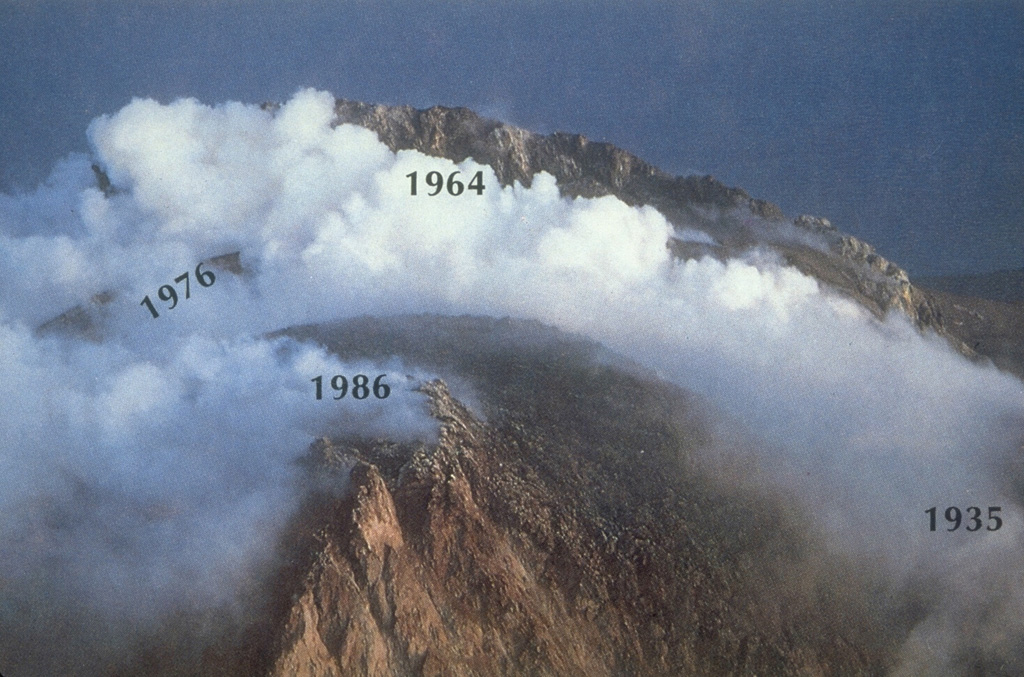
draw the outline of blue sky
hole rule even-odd
[[[916,275],[1024,267],[1024,2],[686,2],[592,3],[558,2],[247,2],[235,1],[37,2],[0,0],[0,184],[8,190],[33,186],[60,155],[86,149],[85,128],[94,116],[117,110],[136,95],[166,100],[189,95],[206,102],[283,100],[305,85],[324,88],[341,97],[418,106],[461,105],[540,132],[564,130],[615,143],[672,173],[707,173],[781,205],[788,214],[810,213],[829,218],[841,228],[863,238]]]

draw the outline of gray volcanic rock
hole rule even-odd
[[[341,99],[336,101],[337,124],[351,123],[371,129],[393,150],[410,149],[460,162],[468,158],[492,166],[503,186],[517,181],[529,187],[535,174],[543,171],[554,175],[564,195],[591,197],[613,194],[630,205],[650,205],[660,210],[678,229],[698,224],[720,241],[721,247],[695,247],[679,242],[667,243],[679,257],[713,255],[723,258],[758,245],[769,245],[781,253],[787,262],[860,303],[880,317],[891,311],[904,312],[921,328],[944,335],[957,350],[970,357],[985,355],[1016,374],[1024,374],[1024,363],[1017,358],[1021,346],[977,352],[986,342],[981,335],[999,331],[987,324],[969,331],[964,323],[949,324],[944,319],[956,314],[947,298],[914,286],[903,269],[877,253],[870,244],[839,231],[828,220],[803,214],[790,222],[776,204],[753,198],[740,188],[729,188],[711,176],[671,176],[626,151],[607,143],[593,142],[580,135],[558,132],[544,136],[480,116],[468,109],[439,107],[421,110],[406,106],[383,106]],[[1024,322],[1024,309],[1003,307],[992,321],[998,326]],[[960,307],[971,301],[959,299]]]
[[[941,334],[966,357],[989,357],[1000,367],[1024,376],[1024,340],[1015,335],[1007,337],[1005,328],[1024,324],[1024,304],[990,306],[980,322],[961,317],[974,300],[928,290],[911,283],[905,271],[876,252],[871,245],[838,230],[826,219],[804,214],[790,221],[776,204],[753,198],[741,188],[728,187],[711,176],[672,176],[613,145],[562,132],[541,135],[480,116],[466,108],[387,106],[337,99],[335,124],[355,124],[371,130],[392,150],[410,149],[459,162],[469,158],[492,167],[502,186],[518,182],[528,187],[538,172],[553,174],[564,196],[589,197],[613,195],[631,205],[650,205],[660,210],[679,231],[696,226],[714,236],[716,245],[673,239],[666,244],[676,256],[684,259],[710,255],[723,260],[755,247],[768,247],[778,252],[786,262],[859,303],[881,318],[890,311],[903,312],[920,328]],[[39,332],[72,331],[95,340],[103,332],[95,303],[74,307],[38,328]],[[210,263],[241,275],[243,264],[235,253],[213,258]],[[99,167],[94,167],[98,186],[108,198],[119,190]],[[265,103],[263,108],[274,112],[279,104]]]
[[[611,366],[599,347],[534,323],[466,317],[359,318],[334,324],[297,327],[283,334],[319,342],[342,358],[394,355],[471,382],[480,398],[472,411],[439,380],[422,385],[441,430],[437,444],[398,445],[382,440],[325,439],[314,444],[304,463],[322,488],[325,474],[350,481],[348,492],[321,491],[306,501],[283,548],[290,562],[270,584],[271,598],[255,627],[207,653],[198,672],[231,675],[507,675],[880,674],[891,666],[914,612],[900,601],[887,613],[867,591],[880,584],[837,555],[821,566],[822,547],[805,517],[780,495],[735,487],[700,470],[690,456],[715,440],[695,397],[623,365]],[[623,395],[605,397],[600,385]]]
[[[36,336],[44,336],[54,334],[73,336],[94,342],[101,342],[104,337],[104,327],[107,321],[109,304],[117,298],[116,292],[104,291],[93,295],[87,303],[77,305],[37,326],[34,332]],[[241,264],[240,252],[233,252],[212,257],[202,262],[217,271],[237,275],[244,275],[246,271]],[[107,180],[105,195],[114,194]],[[100,184],[102,189],[103,183],[101,179]]]
[[[45,336],[49,334],[61,334],[78,336],[87,340],[96,342],[102,339],[102,325],[106,316],[106,308],[117,296],[112,292],[102,292],[93,295],[87,303],[77,305],[38,326],[35,330],[36,336]]]
[[[633,155],[610,144],[590,141],[581,135],[560,132],[545,136],[481,117],[468,109],[436,107],[421,111],[408,107],[388,107],[338,99],[336,105],[337,123],[352,123],[374,130],[383,142],[393,150],[410,149],[460,162],[469,157],[492,167],[503,186],[517,181],[528,187],[534,175],[543,171],[554,175],[566,194],[590,197],[612,193],[630,204],[651,204],[658,207],[661,202],[708,205],[726,209],[741,205],[767,218],[782,218],[781,210],[771,203],[752,199],[744,190],[728,187],[711,177],[672,177]]]

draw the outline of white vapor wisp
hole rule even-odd
[[[95,158],[69,157],[35,193],[0,197],[0,339],[5,355],[0,382],[0,531],[30,552],[0,561],[0,578],[24,576],[36,547],[59,553],[72,566],[83,566],[72,552],[89,552],[118,573],[76,571],[69,580],[91,590],[105,589],[96,576],[115,576],[134,598],[184,575],[215,591],[247,557],[256,557],[295,499],[289,463],[331,418],[310,395],[310,378],[319,373],[393,373],[384,365],[340,365],[312,347],[251,338],[286,326],[355,316],[430,313],[525,317],[591,337],[706,398],[764,440],[763,472],[817,514],[839,547],[877,559],[895,578],[924,570],[955,592],[911,636],[898,669],[908,674],[936,657],[924,648],[961,613],[999,621],[1005,649],[1024,637],[1024,621],[1008,612],[1024,599],[1024,586],[1004,569],[1024,556],[1021,499],[1008,488],[1000,463],[1019,449],[1024,403],[1022,382],[993,368],[970,363],[937,337],[922,335],[901,315],[879,320],[761,248],[730,260],[674,260],[665,244],[674,229],[656,209],[631,207],[614,198],[563,199],[551,175],[539,174],[530,188],[500,186],[491,169],[468,160],[460,164],[411,151],[391,152],[371,131],[351,125],[333,126],[333,98],[307,89],[274,112],[235,103],[210,108],[188,99],[166,105],[140,99],[89,127]],[[114,292],[100,345],[34,335],[30,329],[99,292]],[[246,273],[220,275],[169,310],[156,291],[201,261],[236,250]],[[994,532],[928,533],[925,508],[1001,506],[1004,527]],[[375,432],[414,437],[428,434],[420,396],[407,390],[398,400],[375,403]],[[484,174],[484,194],[411,196],[407,174]],[[105,543],[103,529],[125,521],[125,504],[154,517],[122,527],[135,544],[153,544],[140,561],[120,561]],[[57,542],[32,545],[33,516],[63,503],[87,506],[67,525],[49,528]],[[95,160],[117,190],[104,197],[89,166]],[[692,223],[683,233],[690,242],[715,242]],[[972,560],[977,577],[958,576],[963,561]],[[210,557],[183,556],[182,540]],[[139,303],[152,298],[159,318]],[[350,403],[352,422],[367,419]]]

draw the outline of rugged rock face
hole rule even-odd
[[[104,327],[109,318],[108,305],[117,299],[116,291],[104,291],[93,295],[88,302],[73,307],[36,327],[34,332],[38,337],[53,334],[72,335],[93,342],[101,342],[104,336]],[[203,262],[209,268],[236,275],[244,275],[246,271],[241,265],[240,252],[233,252],[213,257]],[[109,179],[93,164],[94,169],[106,182],[106,192],[110,191]],[[105,185],[100,180],[100,186]]]
[[[656,638],[639,636],[643,628],[624,620],[621,610],[609,605],[608,581],[626,572],[608,572],[580,519],[552,520],[558,509],[537,477],[532,488],[503,466],[518,467],[522,460],[504,454],[506,441],[475,419],[447,391],[442,382],[428,385],[435,413],[443,422],[441,443],[435,449],[418,451],[390,488],[375,465],[358,464],[352,472],[354,496],[336,509],[348,519],[323,531],[324,548],[286,622],[280,655],[275,659],[271,675],[323,675],[325,664],[370,675],[422,674],[427,675],[522,674],[570,675],[667,672],[668,652],[663,627]],[[565,564],[571,564],[579,581],[565,581]],[[568,582],[578,589],[566,591],[561,584]],[[523,497],[516,490],[533,488]]]
[[[788,221],[779,206],[750,196],[743,189],[728,187],[711,176],[671,176],[626,151],[606,143],[592,142],[581,135],[560,132],[545,136],[482,117],[468,109],[439,107],[421,110],[406,106],[383,106],[341,99],[336,101],[336,124],[350,123],[372,129],[391,150],[410,149],[460,162],[468,158],[492,166],[502,186],[518,182],[529,187],[538,171],[553,174],[564,195],[590,197],[614,195],[628,204],[655,206],[680,230],[696,224],[716,238],[716,246],[673,240],[665,244],[681,259],[712,255],[724,259],[756,246],[775,248],[787,262],[861,304],[880,317],[891,311],[906,313],[920,328],[943,335],[960,353],[973,358],[988,357],[1002,368],[1024,377],[1024,343],[1017,334],[1008,335],[1006,328],[1024,326],[1024,304],[987,302],[985,314],[969,310],[977,300],[965,296],[938,292],[912,284],[905,271],[876,252],[870,244],[839,231],[827,219],[806,215]],[[99,340],[102,308],[109,300],[108,295],[98,294],[89,305],[77,306],[39,327],[37,332],[70,331],[92,340]],[[233,273],[243,273],[237,252],[214,258],[207,263]],[[99,166],[93,166],[98,186],[107,197],[119,192]],[[278,104],[266,103],[263,108],[274,111]]]
[[[419,111],[410,107],[388,107],[338,99],[336,106],[338,123],[352,123],[374,130],[392,150],[415,149],[427,154],[449,158],[457,162],[470,158],[493,167],[503,186],[517,181],[529,187],[535,174],[544,171],[555,175],[566,194],[594,196],[614,193],[629,204],[657,204],[662,203],[713,205],[725,209],[742,206],[768,218],[782,218],[781,210],[771,203],[752,199],[744,190],[728,187],[711,177],[672,177],[631,154],[610,144],[592,142],[580,135],[561,133],[544,136],[481,117],[468,109],[437,107]]]
[[[697,222],[721,242],[720,255],[734,254],[756,245],[772,245],[791,264],[859,302],[881,317],[891,310],[905,313],[922,329],[938,332],[966,356],[978,357],[977,347],[990,346],[993,352],[981,353],[1017,374],[1024,374],[1024,363],[1018,360],[1019,346],[1009,350],[989,336],[1000,333],[999,326],[1024,322],[1024,309],[1011,305],[1001,306],[982,327],[961,321],[953,325],[943,319],[957,314],[950,305],[969,305],[967,298],[954,300],[913,285],[903,270],[877,253],[871,245],[838,231],[827,220],[804,215],[789,222],[777,205],[750,197],[743,189],[727,187],[712,176],[673,177],[623,150],[606,143],[592,142],[580,135],[559,132],[545,136],[484,118],[467,109],[438,107],[422,110],[337,100],[337,124],[352,123],[372,129],[392,150],[411,149],[461,162],[469,157],[492,167],[503,186],[517,181],[528,186],[537,172],[552,173],[565,195],[589,197],[612,194],[629,204],[653,205],[678,227]],[[708,249],[676,246],[672,249],[680,256],[705,255]],[[816,243],[792,234],[800,230],[815,235]]]
[[[339,354],[349,354],[368,334],[380,339],[380,351],[395,351],[413,337],[432,336],[408,357],[476,375],[486,422],[453,397],[442,381],[422,386],[442,427],[438,444],[403,448],[380,441],[322,440],[311,449],[310,468],[352,482],[343,497],[327,492],[311,500],[298,525],[301,560],[282,580],[281,605],[274,617],[274,649],[266,659],[270,675],[480,675],[879,674],[892,658],[884,647],[907,630],[897,619],[870,612],[858,595],[863,576],[836,559],[827,573],[820,565],[818,548],[799,518],[772,495],[735,494],[691,464],[686,453],[713,441],[691,401],[680,391],[592,361],[592,348],[557,339],[533,350],[504,353],[498,346],[515,324],[474,319],[412,318],[402,322],[365,319],[332,327],[305,327],[292,332],[306,339],[316,335]],[[585,396],[597,382],[611,382],[630,397]],[[440,352],[445,345],[468,346],[456,356]],[[494,378],[518,370],[522,379]]]
[[[579,675],[885,675],[896,662],[899,648],[923,613],[927,594],[893,590],[864,560],[853,562],[834,552],[787,496],[766,491],[746,470],[707,470],[697,459],[719,442],[698,400],[589,344],[532,323],[501,320],[420,316],[385,319],[368,318],[288,330],[294,337],[318,340],[341,357],[391,355],[444,372],[475,400],[470,409],[440,380],[421,385],[440,430],[437,442],[404,444],[359,438],[318,440],[303,461],[311,493],[281,539],[279,563],[240,600],[245,612],[216,610],[169,620],[161,632],[138,645],[130,664],[105,668],[100,674],[270,676],[392,675]]]

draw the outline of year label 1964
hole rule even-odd
[[[461,195],[467,189],[481,196],[485,188],[483,181],[483,171],[477,171],[467,185],[457,178],[461,172],[457,171],[451,173],[446,181],[441,173],[437,171],[431,171],[426,174],[425,178],[427,186],[433,190],[427,194],[431,196],[439,195],[443,189],[447,189],[448,194],[455,196]],[[418,196],[418,172],[414,171],[405,176],[410,179],[410,196]]]

